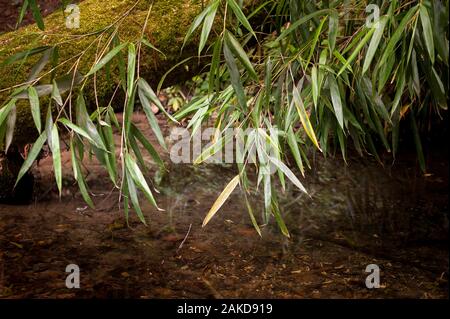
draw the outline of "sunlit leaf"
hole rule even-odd
[[[204,219],[203,222],[202,227],[206,226],[211,219],[217,212],[222,206],[229,197],[239,183],[239,175],[237,175],[230,181],[216,200]]]

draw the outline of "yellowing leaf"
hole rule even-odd
[[[203,222],[202,227],[204,227],[211,219],[221,207],[231,194],[239,183],[239,175],[237,175],[231,180],[219,196],[215,202],[206,216]]]

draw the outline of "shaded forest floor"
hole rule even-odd
[[[448,159],[445,154],[433,160],[429,176],[423,177],[418,173],[412,156],[398,161],[395,167],[382,169],[378,163],[352,158],[347,167],[341,159],[317,158],[305,184],[313,198],[307,198],[290,187],[279,195],[292,239],[284,238],[273,223],[265,227],[261,239],[252,228],[242,197],[237,190],[206,228],[201,228],[202,220],[219,193],[236,172],[232,167],[214,165],[195,167],[187,165],[173,165],[169,167],[171,174],[164,176],[156,199],[165,212],[159,212],[143,201],[144,213],[150,225],[146,227],[132,214],[129,229],[126,225],[123,212],[117,206],[118,193],[113,191],[106,172],[94,161],[86,162],[89,184],[95,196],[96,210],[88,209],[74,186],[68,152],[63,154],[65,191],[61,199],[57,195],[52,177],[51,158],[44,159],[36,169],[36,203],[28,206],[0,206],[0,298],[85,298],[89,297],[166,298],[448,298]],[[14,29],[20,5],[8,0],[0,0],[0,33]],[[81,268],[81,289],[70,290],[65,287],[65,267],[73,262]],[[365,269],[368,264],[378,264],[381,270],[381,289],[368,290],[365,286]],[[42,1],[41,10],[45,16],[59,6],[59,0]],[[152,137],[144,116],[136,114],[135,121],[148,135]],[[256,208],[262,201],[255,196],[252,200]],[[24,25],[33,21],[29,13],[24,20]],[[154,165],[148,158],[150,171]]]
[[[0,206],[0,298],[85,298],[90,297],[163,298],[448,298],[448,159],[444,157],[434,160],[428,177],[418,175],[414,161],[399,160],[396,167],[382,169],[378,163],[353,158],[347,167],[342,160],[317,158],[304,183],[313,198],[308,198],[289,186],[285,193],[278,193],[292,239],[283,238],[274,222],[263,228],[263,238],[259,237],[251,225],[242,196],[237,190],[206,228],[201,228],[202,219],[225,185],[236,173],[232,167],[213,165],[194,167],[187,165],[169,165],[170,174],[163,176],[156,200],[166,212],[159,212],[143,200],[143,210],[150,226],[141,225],[133,212],[127,229],[123,212],[118,209],[116,202],[119,194],[112,190],[107,174],[96,161],[86,162],[85,166],[89,172],[87,180],[95,196],[97,210],[88,209],[76,189],[70,167],[68,152],[63,154],[65,192],[60,200],[54,187],[50,158],[44,159],[35,170],[37,178],[36,203],[28,206]],[[381,288],[370,290],[365,287],[365,269],[368,264],[378,264],[381,270]],[[81,289],[70,290],[65,287],[66,266],[73,263],[79,265],[81,272]],[[135,114],[134,122],[156,143],[143,114]],[[255,196],[252,200],[259,217],[261,200]],[[150,170],[156,166],[147,158]]]

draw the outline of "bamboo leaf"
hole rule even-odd
[[[28,77],[27,82],[30,82],[36,79],[39,74],[44,68],[45,66],[48,62],[54,51],[54,50],[53,46],[52,48],[46,50],[40,59],[33,67],[30,72],[30,74]]]
[[[159,126],[158,121],[151,108],[151,106],[144,92],[140,89],[139,90],[139,97],[143,107],[145,113],[149,123],[158,141],[162,147],[167,151],[167,147],[165,142],[164,137]]]
[[[22,165],[21,169],[19,171],[15,185],[15,187],[16,187],[18,183],[31,167],[34,162],[38,156],[47,138],[45,132],[43,132],[36,141],[33,145],[24,162]]]
[[[299,180],[291,170],[281,161],[274,157],[270,156],[269,155],[269,160],[288,177],[289,180],[303,192],[307,194],[308,194],[307,190],[305,188]]]
[[[51,149],[52,153],[53,163],[54,172],[56,181],[60,196],[61,196],[62,188],[62,171],[61,162],[60,143],[58,129],[56,123],[53,126],[51,134],[52,138],[52,145]]]
[[[283,219],[279,210],[278,206],[275,201],[272,201],[272,210],[276,221],[283,235],[284,235],[289,238],[290,238],[290,235],[285,223]]]
[[[147,40],[144,38],[140,41],[148,47],[160,53],[165,56],[166,56],[166,55],[152,44]]]
[[[246,195],[245,196],[247,209],[251,220],[252,224],[260,237],[262,237],[262,234],[259,226],[254,215],[252,208],[250,204]]]
[[[256,38],[256,35],[251,26],[249,22],[239,6],[235,1],[236,0],[227,0],[227,4],[229,5],[236,17],[243,26]]]
[[[226,42],[223,47],[226,62],[230,75],[232,85],[237,97],[238,102],[243,110],[247,110],[247,101],[241,80],[240,79],[240,75],[235,59],[232,54]]]
[[[44,30],[45,28],[44,22],[39,8],[36,2],[36,0],[28,0],[33,17],[35,20],[39,29]]]
[[[329,81],[330,91],[332,102],[335,113],[335,115],[342,130],[343,128],[344,130],[344,123],[343,114],[342,103],[338,85],[335,78],[331,75],[328,78]]]
[[[208,223],[217,212],[222,206],[234,190],[239,183],[239,174],[232,179],[224,189],[215,202],[204,219],[202,226],[203,227],[207,225]]]
[[[87,113],[85,102],[83,95],[79,94],[77,98],[76,109],[77,118],[77,122],[78,126],[84,130],[91,138],[94,142],[94,145],[98,145],[101,150],[105,150],[107,149],[97,130],[96,126],[94,124]]]
[[[419,9],[420,13],[420,17],[423,30],[423,35],[427,49],[429,55],[431,60],[431,63],[434,64],[435,56],[434,44],[433,35],[433,31],[428,11],[423,2],[422,2]]]
[[[164,163],[158,153],[153,146],[145,137],[139,129],[132,123],[131,128],[131,133],[132,133],[134,137],[136,137],[148,152],[156,163],[162,168],[164,168]]]
[[[372,38],[367,51],[363,67],[362,75],[363,74],[368,70],[377,50],[379,46],[386,24],[387,20],[387,16],[384,16],[380,19],[381,20],[374,25],[375,31]]]
[[[285,38],[286,37],[294,31],[301,25],[316,17],[327,14],[332,13],[332,10],[328,9],[322,9],[324,10],[319,10],[305,16],[296,21],[280,34],[280,36],[274,41],[278,42]]]
[[[202,29],[199,46],[198,47],[198,54],[200,55],[202,51],[205,46],[211,30],[216,14],[220,1],[216,0],[210,4],[209,9],[205,16]]]
[[[295,85],[293,88],[293,102],[295,105],[300,118],[302,124],[308,136],[316,147],[320,150],[321,150],[320,146],[319,145],[313,128],[309,119],[309,117],[306,111],[302,100],[298,89]]]
[[[92,208],[94,208],[94,205],[90,196],[88,192],[86,183],[82,175],[81,169],[77,159],[76,156],[73,140],[71,140],[70,143],[70,148],[72,165],[74,173],[74,177],[77,182],[79,186],[79,188],[83,198],[88,205]]]
[[[225,39],[227,46],[241,62],[248,72],[252,79],[253,78],[256,82],[258,79],[258,77],[254,69],[252,64],[244,50],[239,43],[229,31],[225,32]]]
[[[51,97],[60,107],[61,105],[62,107],[63,103],[60,91],[56,81],[54,79],[53,82]]]
[[[101,59],[96,63],[93,67],[86,75],[86,77],[90,76],[98,71],[106,65],[113,58],[126,46],[129,44],[127,43],[122,43],[114,48],[110,51]]]
[[[194,20],[190,27],[186,33],[182,47],[181,51],[182,50],[193,33],[200,25],[203,20],[208,13],[210,9],[210,6],[207,6]]]
[[[15,107],[16,99],[11,99],[4,107],[0,109],[0,127],[8,116],[12,109]]]
[[[157,208],[159,210],[161,210],[157,205],[152,193],[139,167],[136,162],[132,159],[131,155],[127,154],[125,156],[125,161],[129,174],[138,187],[144,192],[144,194],[151,204]]]
[[[30,86],[28,89],[28,92],[31,110],[32,116],[36,127],[39,133],[41,133],[41,115],[39,101],[38,93],[34,87]]]
[[[353,61],[359,53],[365,44],[368,42],[375,30],[375,27],[374,27],[369,30],[369,31],[364,37],[358,44],[350,56],[340,70],[339,69],[338,76],[353,62]]]
[[[72,130],[79,135],[87,139],[88,139],[89,142],[101,149],[103,146],[99,144],[94,140],[92,138],[85,130],[79,127],[75,124],[70,121],[66,118],[60,118],[58,121],[66,126]],[[104,150],[106,151],[106,149],[102,149]]]
[[[295,160],[297,165],[299,168],[302,175],[304,176],[304,166],[302,161],[300,152],[298,147],[298,143],[294,133],[291,126],[289,129],[287,133],[287,141]]]
[[[125,177],[127,184],[127,189],[130,196],[131,201],[136,212],[139,218],[143,224],[147,226],[147,224],[139,203],[136,186],[134,183],[129,171],[128,169]]]
[[[317,69],[315,65],[312,67],[311,74],[311,78],[313,101],[315,107],[317,108],[318,99],[320,92],[318,76]]]
[[[134,85],[136,68],[136,49],[134,44],[129,42],[128,47],[128,55],[127,76],[127,95],[128,99],[131,99],[132,93],[134,89]]]
[[[41,46],[39,47],[17,53],[11,56],[2,62],[0,65],[1,66],[9,65],[15,62],[26,58],[40,53],[45,51],[51,48],[52,47],[46,46]]]
[[[5,153],[7,153],[13,139],[15,127],[17,116],[17,109],[15,105],[14,105],[8,115],[6,129],[5,148]]]
[[[27,10],[29,4],[29,0],[24,0],[24,1],[21,8],[18,19],[16,24],[15,29],[19,28],[18,27],[22,22]]]
[[[338,34],[339,28],[339,17],[337,11],[333,10],[329,17],[329,24],[328,41],[329,45],[330,53],[334,52],[335,48],[336,40]]]
[[[154,104],[171,120],[176,123],[178,123],[178,121],[166,111],[161,102],[158,98],[153,90],[150,86],[143,78],[139,78],[138,83],[137,81],[138,86],[143,92],[148,99]]]
[[[380,66],[384,64],[389,59],[387,58],[391,57],[395,49],[398,42],[401,38],[407,25],[410,21],[412,16],[414,15],[417,10],[417,6],[410,8],[409,10],[405,15],[391,37],[381,58],[380,63],[379,61]]]

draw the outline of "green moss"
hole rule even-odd
[[[16,31],[0,35],[0,63],[12,55],[39,46],[58,46],[60,63],[74,57],[84,50],[86,50],[78,65],[78,70],[85,75],[94,63],[97,50],[101,50],[106,43],[108,37],[105,33],[100,39],[98,34],[86,36],[86,35],[107,27],[120,17],[134,4],[136,0],[110,0],[106,3],[98,0],[85,0],[79,4],[81,16],[79,29],[68,29],[65,25],[65,18],[60,10],[45,18],[46,31],[41,31],[34,25],[28,26]],[[184,36],[193,19],[201,11],[201,2],[197,0],[180,1],[176,0],[155,0],[145,33],[148,40],[165,53],[166,57],[150,49],[143,48],[140,63],[140,75],[154,85],[158,82],[162,75],[172,66],[183,59],[194,54],[195,50],[195,43],[190,43],[184,51],[180,54]],[[0,106],[7,100],[12,90],[4,90],[15,85],[25,82],[30,71],[39,59],[40,55],[28,57],[25,62],[17,62],[11,65],[3,66],[0,70]],[[96,91],[92,80],[87,85],[84,91],[88,102],[91,106],[95,105],[95,91],[100,104],[107,103],[118,82],[118,66],[112,62],[110,81],[107,81],[106,73],[103,69],[96,75]],[[150,1],[142,1],[128,16],[124,18],[118,29],[118,35],[121,41],[137,41],[140,37],[150,3]],[[21,145],[32,142],[36,139],[36,132],[29,108],[28,100],[22,100],[17,103],[17,121],[13,144]],[[191,75],[196,66],[197,62],[194,58],[190,67],[191,73],[182,68],[173,74],[172,79],[179,81]],[[67,73],[73,65],[75,59],[58,68],[56,76],[61,76]],[[45,99],[41,99],[41,108],[43,114],[48,104]],[[49,77],[41,79],[40,84],[45,84],[49,83]],[[175,82],[168,78],[167,85]],[[49,64],[43,72],[51,70]]]

